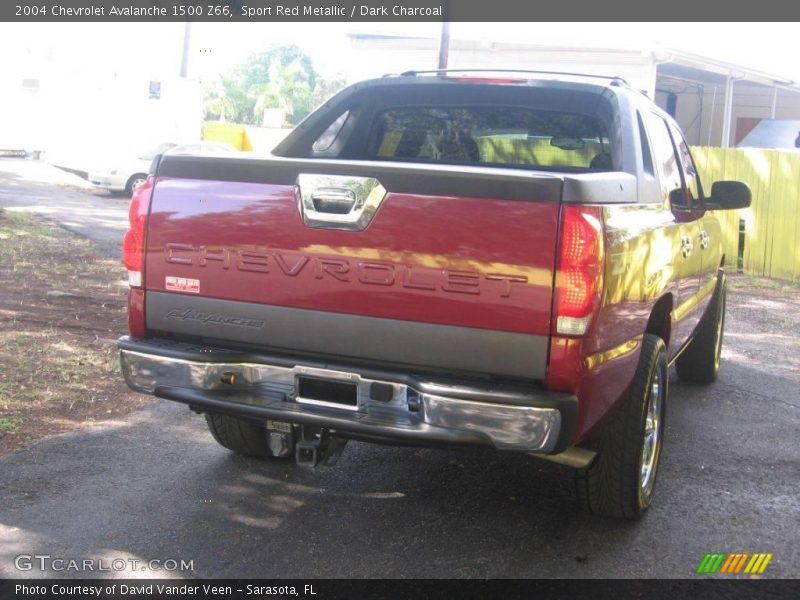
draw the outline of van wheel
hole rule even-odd
[[[140,186],[145,182],[147,178],[147,174],[138,173],[131,176],[126,184],[125,190],[128,196],[132,196],[136,189]]]
[[[724,274],[721,274],[717,288],[702,320],[689,344],[675,362],[677,375],[684,381],[698,383],[713,383],[717,378],[720,368],[726,309],[726,288]]]
[[[220,445],[240,455],[261,458],[284,458],[273,456],[269,448],[266,427],[266,423],[237,418],[224,414],[214,413],[206,413],[205,417],[208,428],[214,438]],[[291,453],[288,457],[294,457]]]
[[[645,333],[638,368],[618,412],[607,425],[590,439],[587,445],[599,453],[590,467],[578,470],[576,474],[577,497],[582,508],[591,514],[620,518],[637,519],[646,511],[652,501],[661,451],[664,428],[665,406],[668,394],[668,372],[666,348],[662,338]]]

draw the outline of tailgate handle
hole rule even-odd
[[[386,190],[376,178],[346,175],[335,175],[312,173],[300,173],[297,178],[296,187],[299,208],[304,224],[309,227],[356,231],[362,231],[367,227],[378,210],[386,194]]]
[[[311,194],[311,198],[315,211],[320,212],[334,214],[348,214],[356,204],[356,193],[351,189],[340,187],[327,187],[315,189]]]

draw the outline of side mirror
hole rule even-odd
[[[739,181],[720,181],[713,183],[710,197],[705,200],[705,207],[710,210],[729,210],[745,208],[749,207],[751,203],[751,190],[747,184]]]

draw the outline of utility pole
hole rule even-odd
[[[449,21],[443,21],[442,23],[438,59],[438,68],[440,71],[448,68],[450,35],[449,28],[450,24]]]
[[[188,76],[188,70],[189,56],[191,41],[191,22],[186,20],[185,26],[181,61],[180,68],[180,77],[185,78]]]

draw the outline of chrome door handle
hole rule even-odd
[[[706,231],[702,230],[699,235],[699,241],[701,249],[707,249],[710,244],[710,237]]]
[[[368,226],[386,196],[386,190],[376,178],[366,177],[300,173],[296,181],[296,191],[300,211],[304,224],[309,227],[355,231],[362,231]]]
[[[693,244],[689,236],[683,236],[681,239],[681,252],[684,258],[688,258],[691,254],[693,249]]]
[[[348,214],[355,205],[357,200],[355,191],[345,188],[328,187],[326,188],[319,188],[312,191],[311,198],[314,208],[318,212],[336,214]]]

